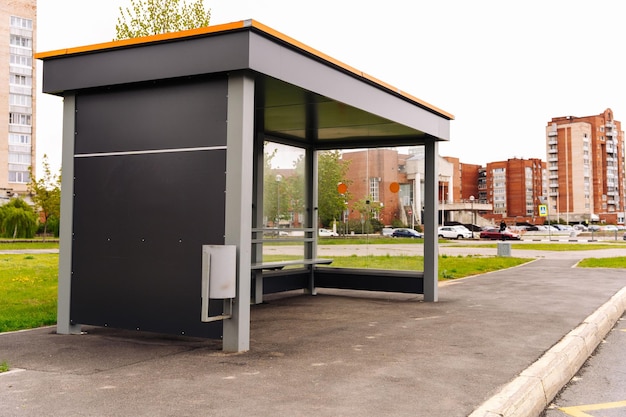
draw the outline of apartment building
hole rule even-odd
[[[513,158],[508,160],[487,163],[479,181],[479,187],[486,197],[487,203],[493,204],[493,209],[492,218],[502,218],[511,220],[537,222],[539,218],[538,206],[542,203],[546,190],[546,163],[537,158],[525,159]]]
[[[35,138],[36,64],[33,58],[35,47],[36,19],[36,0],[11,0],[3,3],[0,7],[0,83],[0,162],[0,204],[16,194],[22,195],[26,193],[30,177],[29,168],[35,165],[36,142]]]
[[[569,116],[552,118],[546,128],[546,147],[549,185],[548,196],[550,218],[555,219],[560,218],[570,222],[589,222],[624,223],[624,214],[626,203],[625,183],[626,179],[625,170],[624,133],[621,129],[621,123],[615,120],[611,109],[607,109],[602,113],[593,116],[579,117]]]

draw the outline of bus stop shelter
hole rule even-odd
[[[253,20],[248,20],[187,31],[40,53],[35,57],[43,61],[43,92],[63,97],[63,132],[61,230],[57,332],[66,334],[79,333],[83,324],[212,338],[222,338],[224,351],[249,350],[251,304],[262,299],[263,294],[301,288],[314,294],[319,287],[423,293],[425,301],[437,301],[438,252],[437,247],[437,142],[449,140],[451,115]],[[317,151],[388,146],[425,146],[424,271],[371,271],[321,267],[317,254]],[[269,140],[303,149],[305,157],[305,214],[303,234],[304,256],[293,269],[263,262],[262,251],[265,230],[262,223],[263,167],[263,142]]]

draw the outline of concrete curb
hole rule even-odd
[[[506,385],[495,395],[489,399],[473,412],[469,417],[538,417],[560,391],[574,376],[594,351],[598,345],[606,336],[626,310],[626,287],[624,287],[549,350],[539,359],[512,381]]]

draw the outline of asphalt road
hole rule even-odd
[[[351,245],[318,245],[317,256],[322,258],[336,256],[349,256],[353,255],[362,256],[372,255],[376,256],[423,255],[424,249],[421,243],[409,243],[387,244]],[[611,249],[576,251],[559,251],[515,249],[511,249],[511,256],[525,258],[552,259],[577,259],[626,256],[626,249],[622,246],[621,248]],[[462,256],[473,255],[478,256],[497,255],[497,247],[476,247],[476,245],[484,245],[490,243],[483,241],[474,242],[462,241],[439,244],[439,255]],[[264,254],[269,255],[279,254],[290,255],[303,255],[303,245],[294,245],[292,246],[264,246]],[[524,242],[515,242],[514,245],[520,243],[524,244]]]
[[[626,415],[626,354],[626,315],[622,317],[578,373],[557,397],[543,415],[545,417],[587,416],[620,417]]]

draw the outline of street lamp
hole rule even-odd
[[[472,231],[471,229],[472,235],[472,239],[474,239],[474,229],[476,221],[474,207],[474,202],[475,198],[472,194],[469,198],[471,203],[472,219]]]
[[[280,196],[280,191],[279,186],[282,179],[282,176],[279,174],[276,175],[276,179],[277,187],[276,185],[277,202],[277,206],[276,217],[275,226],[278,230],[279,224],[279,216]]]

